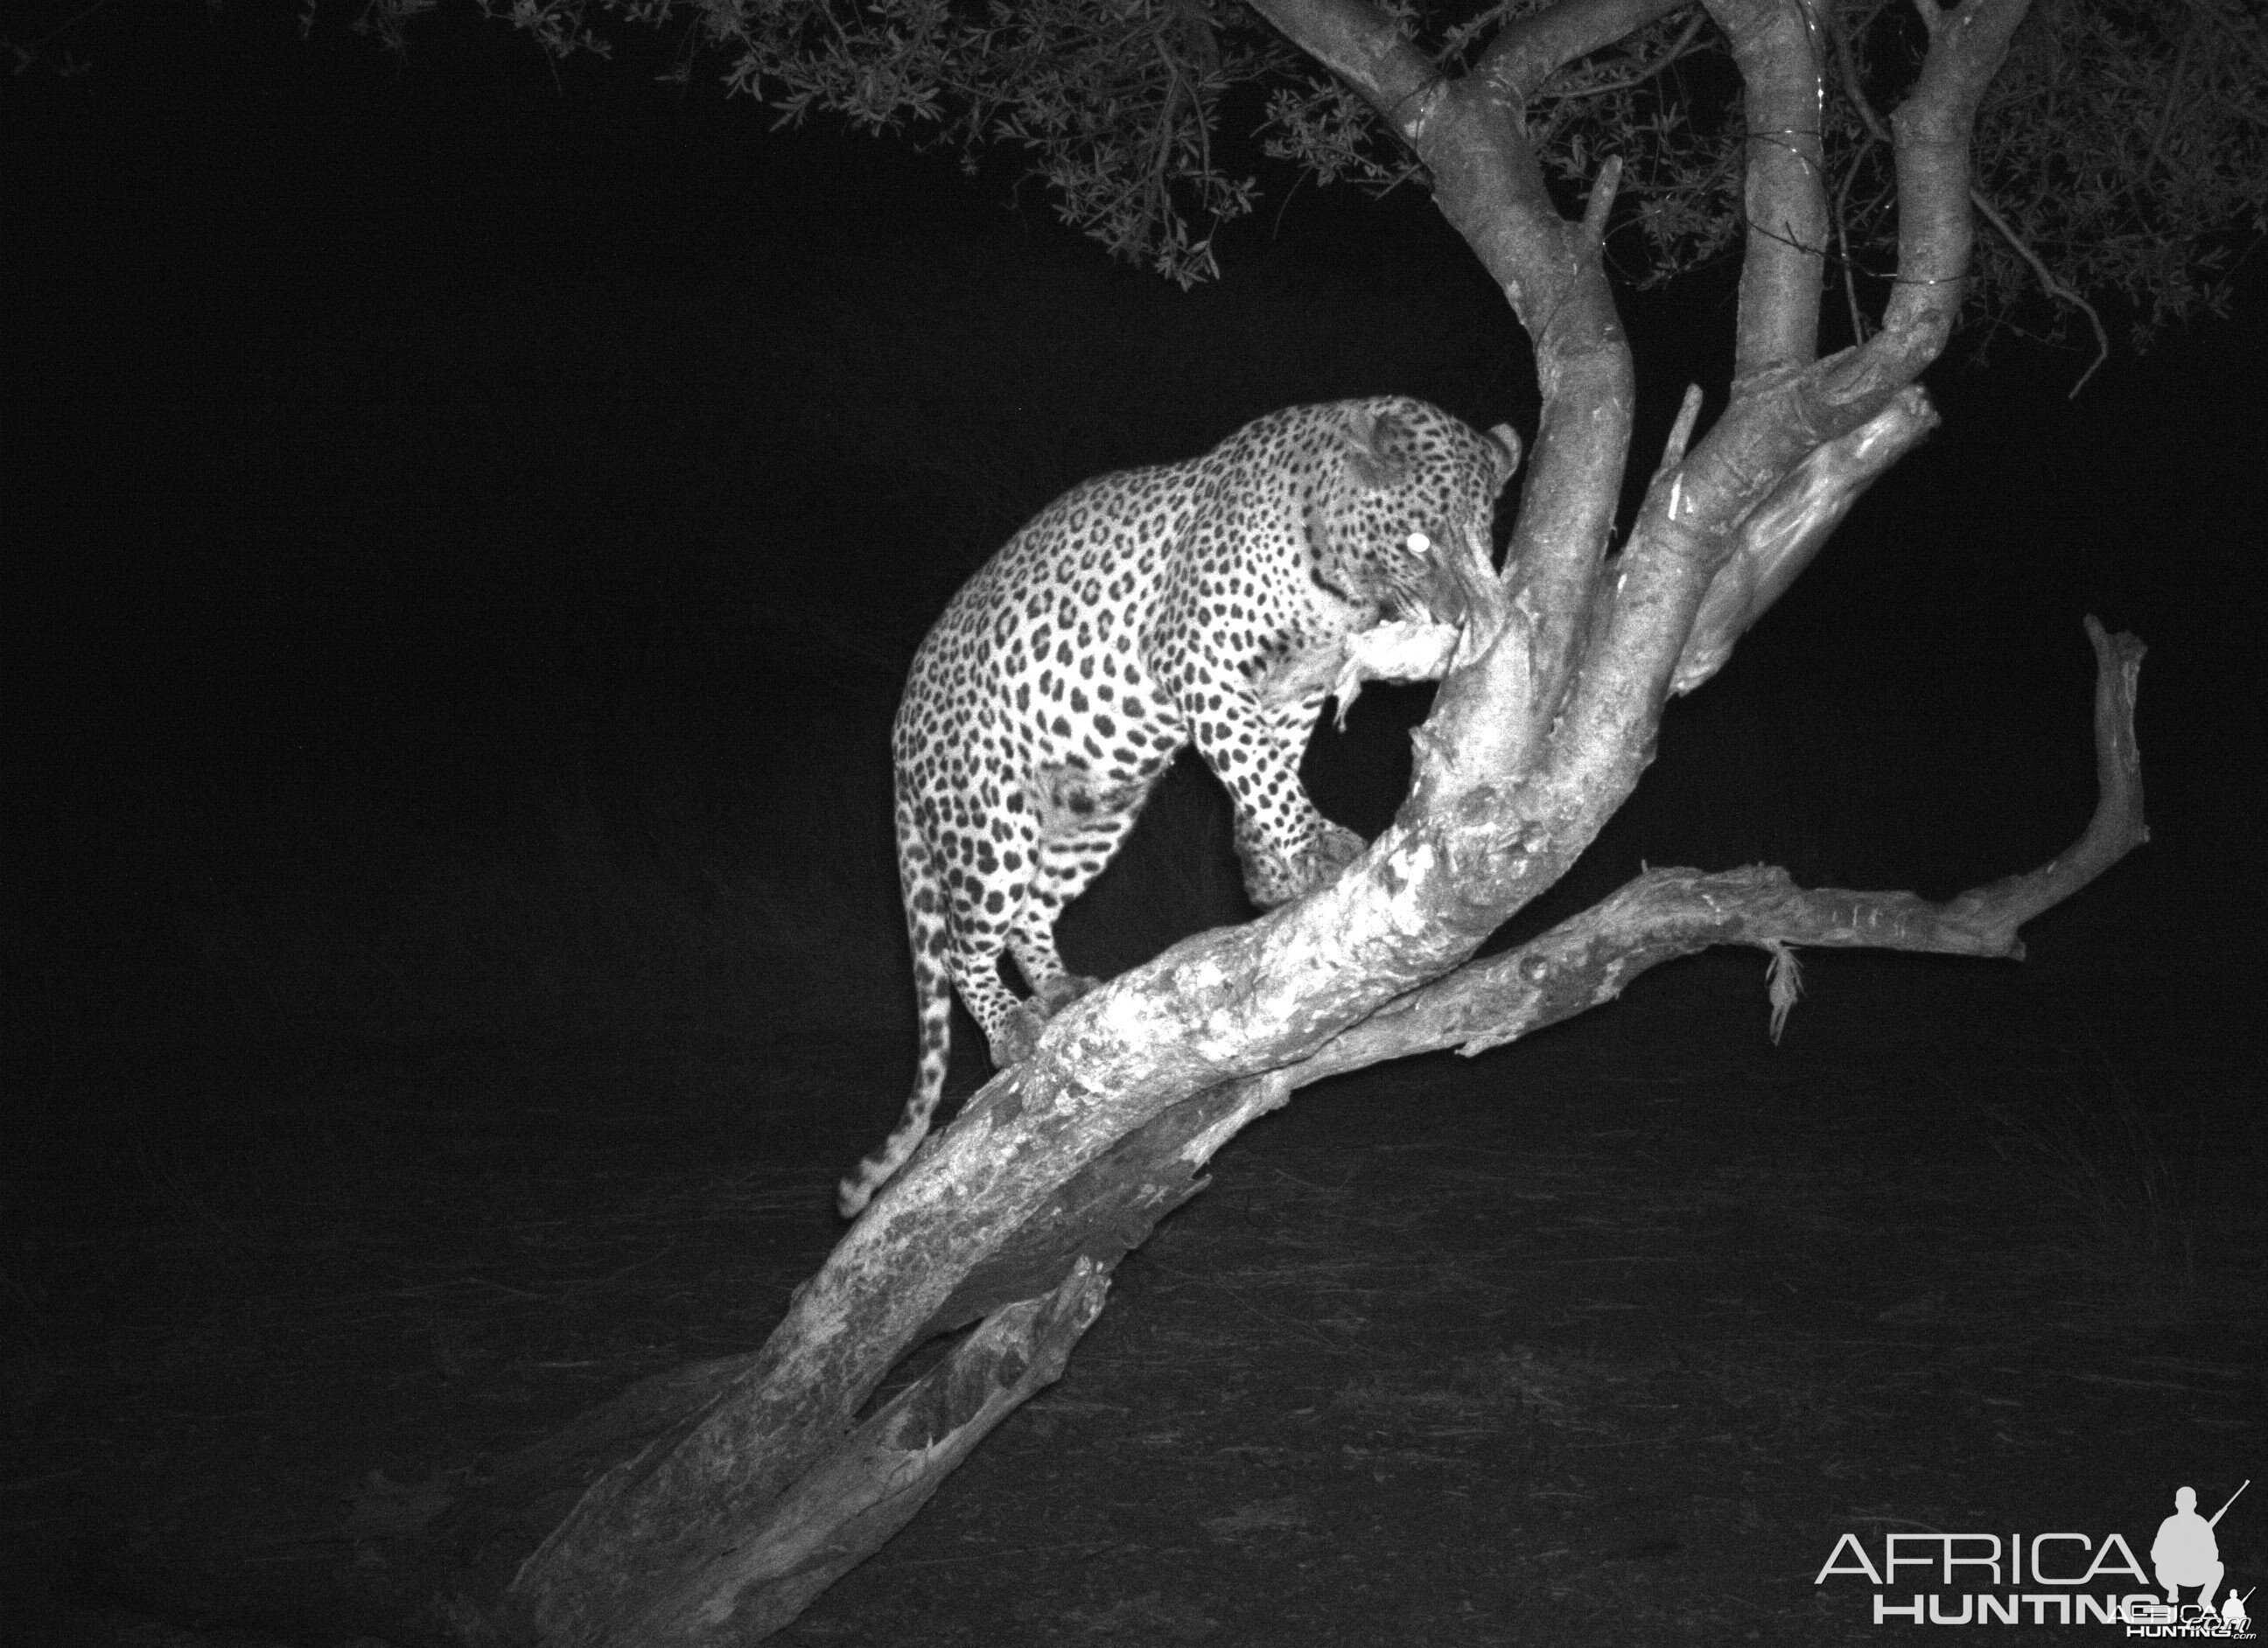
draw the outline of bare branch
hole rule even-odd
[[[1426,108],[1413,107],[1438,79],[1431,64],[1401,34],[1390,18],[1361,0],[1254,0],[1256,9],[1297,46],[1351,86],[1414,147],[1420,146]]]
[[[1836,49],[1841,86],[1874,143],[1889,143],[1891,132],[1865,92],[1863,81],[1853,58],[1850,31],[1837,8],[1830,5],[1826,10],[1827,23]],[[1861,26],[1872,21],[1872,12]]]
[[[2069,391],[2066,399],[2075,399],[2095,372],[2108,360],[2110,342],[2098,312],[2083,296],[2056,277],[2034,249],[1980,191],[1971,188],[1971,201],[1977,210],[2030,267],[2045,291],[2056,299],[2073,305],[2085,313],[2097,340],[2097,355]]]
[[[1852,157],[1837,188],[1832,216],[1837,234],[1841,277],[1853,343],[1864,343],[1869,333],[1856,287],[1856,268],[1848,232],[1849,195],[1872,139],[1865,145]]]
[[[2029,0],[1967,0],[1940,13],[1934,0],[1917,0],[1930,33],[1930,45],[1913,93],[1891,118],[1899,204],[1897,276],[1881,331],[1837,372],[1833,394],[1872,397],[1911,380],[1941,352],[1957,316],[1973,240],[1970,192],[1970,154],[1977,109],[2029,7]]]
[[[1737,327],[1734,394],[1770,376],[1808,365],[1815,357],[1827,224],[1822,171],[1822,76],[1825,45],[1810,6],[1776,0],[1709,0],[1710,12],[1729,40],[1742,80],[1746,129],[1744,198],[1746,229]]]
[[[1553,72],[1581,57],[1625,38],[1651,23],[1692,4],[1692,0],[1562,0],[1506,25],[1491,42],[1474,71],[1515,104],[1524,104]]]
[[[1846,99],[1859,115],[1866,135],[1846,161],[1836,191],[1832,216],[1837,243],[1842,283],[1853,343],[1865,343],[1869,331],[1859,303],[1850,235],[1850,196],[1871,151],[1892,142],[1889,128],[1867,96],[1852,50],[1851,33],[1838,7],[1830,4],[1824,10],[1835,51],[1840,85]],[[1860,26],[1870,24],[1874,14],[1870,12]]]
[[[637,1641],[701,1641],[715,1622],[704,1617],[719,1593],[745,1600],[733,1610],[733,1640],[750,1643],[790,1623],[823,1591],[919,1512],[946,1479],[1011,1412],[1060,1377],[1071,1350],[1102,1309],[1110,1267],[1082,1255],[1053,1272],[1060,1280],[1037,1295],[1003,1303],[938,1364],[883,1405],[815,1469],[780,1497],[760,1526],[736,1540],[708,1570],[699,1590],[637,1618]]]
[[[1381,13],[1358,0],[1256,0],[1256,7],[1293,41],[1342,74],[1394,123],[1432,173],[1437,203],[1497,281],[1534,343],[1543,407],[1506,568],[1534,627],[1524,631],[1527,725],[1516,732],[1491,715],[1491,759],[1515,771],[1550,723],[1570,681],[1598,564],[1608,545],[1636,389],[1627,347],[1599,255],[1597,232],[1620,179],[1619,162],[1609,159],[1593,180],[1590,225],[1568,224],[1554,205],[1506,76],[1500,40],[1472,74],[1440,82]],[[1673,9],[1662,0],[1575,0],[1538,16],[1526,39],[1533,50],[1571,48],[1608,27],[1628,28]],[[1458,694],[1446,688],[1453,717]]]

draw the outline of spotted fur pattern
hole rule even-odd
[[[925,1135],[946,1073],[951,992],[957,988],[1003,1068],[1026,1055],[1044,1019],[1089,985],[1066,972],[1053,942],[1056,917],[1101,871],[1175,754],[1193,743],[1229,792],[1246,887],[1256,904],[1272,908],[1330,879],[1363,845],[1314,809],[1299,782],[1298,765],[1332,680],[1329,663],[1347,635],[1399,616],[1456,621],[1436,544],[1489,544],[1493,504],[1517,461],[1520,444],[1507,427],[1484,436],[1424,401],[1381,398],[1288,409],[1256,421],[1197,460],[1104,476],[1072,489],[1021,529],[956,595],[917,654],[895,725],[895,826],[920,1025],[919,1074],[899,1126],[839,1187],[840,1211],[853,1218],[910,1157]],[[1012,953],[1033,998],[1020,1004],[1002,976],[1002,953]]]

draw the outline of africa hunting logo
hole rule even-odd
[[[2123,1534],[2114,1532],[2097,1541],[2077,1532],[2018,1534],[1903,1532],[1883,1534],[1879,1563],[1856,1534],[1845,1533],[1814,1579],[1821,1586],[1837,1578],[1859,1577],[1873,1583],[1872,1617],[1874,1624],[2096,1623],[2121,1626],[2128,1637],[2253,1639],[2247,1604],[2253,1593],[2229,1586],[2215,1528],[2250,1483],[2249,1477],[2209,1519],[2198,1514],[2196,1490],[2183,1485],[2174,1493],[2175,1513],[2163,1519],[2151,1545],[2146,1571]],[[1918,1583],[1933,1588],[1906,1592],[1902,1586]]]

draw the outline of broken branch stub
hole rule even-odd
[[[1677,663],[1669,688],[1675,695],[1690,693],[1722,669],[1739,638],[1791,585],[1869,486],[1923,440],[1941,421],[1920,386],[1909,385],[1868,423],[1819,446],[1739,522],[1734,552],[1712,580]]]

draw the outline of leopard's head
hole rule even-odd
[[[1483,434],[1439,409],[1412,399],[1359,401],[1337,408],[1308,505],[1307,533],[1317,586],[1352,609],[1349,627],[1407,616],[1456,624],[1463,617],[1463,598],[1447,557],[1490,554],[1495,503],[1517,467],[1521,444],[1507,424]]]

